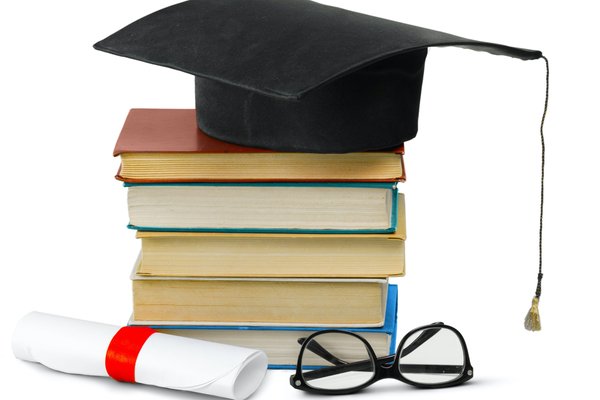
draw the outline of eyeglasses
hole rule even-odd
[[[302,345],[299,355],[295,374],[290,377],[290,383],[294,388],[320,394],[347,394],[356,392],[384,378],[393,378],[421,388],[439,388],[452,386],[464,383],[473,377],[473,372],[464,338],[454,327],[438,322],[414,329],[403,337],[395,354],[378,358],[370,344],[363,338],[355,333],[341,330],[324,330],[298,340]]]

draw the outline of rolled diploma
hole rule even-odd
[[[238,400],[244,399],[249,396],[258,388],[266,372],[268,361],[265,353],[257,350],[158,333],[151,335],[143,345],[138,355],[135,365],[135,381],[144,384],[206,394]],[[33,312],[20,319],[13,335],[12,347],[14,355],[22,360],[40,363],[52,369],[67,373],[97,376],[109,376],[105,364],[107,350],[112,339],[119,330],[118,326],[86,321],[37,312]]]

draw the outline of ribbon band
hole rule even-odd
[[[138,356],[143,346],[149,337],[157,331],[147,327],[127,326],[120,329],[113,337],[109,345],[106,353],[105,364],[106,370],[109,376],[118,381],[135,383],[135,367]]]

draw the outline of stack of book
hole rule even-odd
[[[397,287],[388,283],[388,277],[404,275],[405,212],[403,195],[397,192],[397,183],[404,179],[403,148],[387,151],[338,154],[286,153],[238,146],[210,138],[197,128],[194,110],[157,109],[132,109],[128,116],[113,153],[122,157],[117,179],[124,181],[128,191],[129,227],[135,229],[143,247],[133,272],[133,314],[129,324],[151,326],[164,332],[265,350],[272,368],[294,367],[300,346],[297,340],[321,329],[342,328],[355,331],[367,338],[380,356],[394,351],[396,325]]]

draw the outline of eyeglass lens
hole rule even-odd
[[[460,377],[463,371],[465,362],[463,347],[460,340],[454,331],[443,327],[431,327],[414,332],[404,343],[400,353],[399,368],[401,375],[408,380],[420,384],[437,384],[450,382]]]
[[[337,332],[330,332],[316,336],[307,343],[301,360],[302,374],[306,384],[314,388],[330,390],[339,389],[350,389],[361,385],[371,380],[375,373],[375,363],[364,343],[359,339],[351,335]]]

